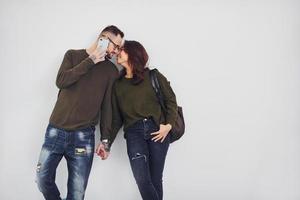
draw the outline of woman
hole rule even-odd
[[[124,68],[119,79],[115,83],[113,89],[112,95],[113,115],[111,144],[123,124],[127,146],[127,150],[132,171],[142,197],[145,200],[162,200],[163,196],[162,178],[165,160],[169,145],[169,132],[174,125],[177,115],[177,107],[176,98],[166,78],[160,73],[157,74],[161,89],[165,99],[165,103],[167,110],[165,117],[162,113],[162,109],[152,87],[149,75],[149,68],[145,67],[148,60],[147,52],[141,44],[135,41],[125,41],[124,45],[117,59],[118,64],[122,65]]]

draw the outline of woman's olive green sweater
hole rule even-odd
[[[112,125],[111,136],[109,142],[111,146],[120,128],[124,125],[124,131],[140,119],[152,117],[156,123],[158,125],[164,122],[163,124],[170,124],[174,126],[177,115],[177,108],[176,97],[171,87],[169,82],[162,74],[158,72],[157,75],[163,96],[165,101],[166,109],[167,110],[165,119],[160,105],[154,90],[151,83],[149,70],[147,70],[144,75],[144,79],[141,83],[137,84],[133,84],[130,78],[123,77],[115,81],[112,92]]]

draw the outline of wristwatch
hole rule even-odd
[[[105,151],[109,152],[110,150],[110,146],[108,140],[109,139],[104,139],[101,141],[104,146]]]

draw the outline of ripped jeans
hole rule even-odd
[[[130,163],[133,174],[143,200],[163,200],[163,188],[162,183],[163,171],[170,140],[169,134],[162,144],[160,141],[156,142],[151,140],[152,136],[150,134],[159,130],[157,126],[151,118],[149,119],[144,119],[140,120],[125,130],[125,136],[127,144],[127,151],[129,158]]]
[[[67,185],[68,191],[66,200],[83,200],[93,160],[95,140],[94,135],[95,128],[91,127],[75,131],[68,131],[48,125],[44,141],[37,166],[37,172],[36,170],[37,177],[36,182],[37,180],[38,187],[46,200],[61,200],[60,193],[55,183],[56,169],[63,156],[66,158],[68,170],[68,181]]]

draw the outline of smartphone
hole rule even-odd
[[[98,44],[97,48],[98,48],[102,51],[106,51],[108,47],[109,43],[109,40],[104,38],[100,38]]]

